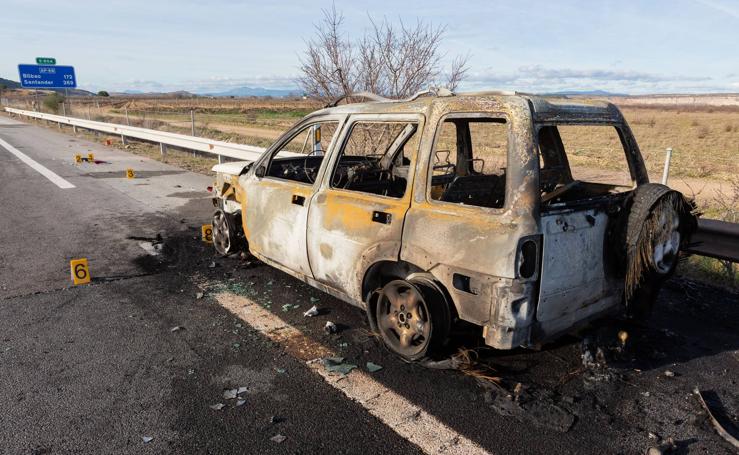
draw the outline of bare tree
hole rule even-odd
[[[466,74],[469,56],[457,56],[452,59],[449,72],[444,73],[442,62],[445,56],[439,49],[446,29],[442,26],[438,26],[418,20],[414,26],[408,26],[400,20],[398,25],[389,22],[386,18],[381,22],[376,22],[370,17],[371,29],[355,42],[342,34],[343,16],[333,7],[329,10],[323,10],[324,17],[320,24],[316,25],[316,35],[313,40],[307,42],[307,49],[300,61],[302,75],[298,81],[305,93],[318,99],[328,99],[358,91],[368,91],[392,98],[403,98],[432,85],[441,85],[439,78],[446,78],[446,88],[454,90]]]
[[[356,85],[356,69],[354,64],[355,52],[352,43],[341,34],[341,27],[344,21],[343,14],[336,12],[335,5],[329,10],[322,10],[324,16],[322,22],[316,26],[316,37],[312,40],[308,41],[305,56],[300,60],[302,75],[298,81],[305,92],[310,96],[323,99],[333,98],[338,94],[353,93]]]

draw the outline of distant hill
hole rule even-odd
[[[0,86],[4,86],[9,89],[12,89],[21,88],[21,86],[19,82],[14,81],[2,78],[0,78]]]
[[[602,90],[564,90],[566,91],[561,91],[543,94],[545,95],[554,96],[612,96],[629,96],[622,93],[615,93]]]
[[[279,97],[283,97],[296,96],[301,94],[301,92],[298,88],[292,89],[270,89],[259,87],[249,87],[245,86],[230,89],[230,90],[219,92],[198,92],[203,95],[211,96],[226,97],[234,96],[235,97],[262,97],[266,96]]]
[[[22,89],[21,84],[18,82],[8,79],[0,78],[0,86],[5,85],[9,89]],[[95,96],[95,94],[89,91],[80,89],[68,89],[67,93],[71,96]],[[51,91],[55,91],[61,93],[65,93],[65,89],[39,89],[40,92]],[[28,90],[34,90],[32,89],[25,89]]]

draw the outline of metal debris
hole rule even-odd
[[[269,439],[279,444],[283,442],[288,438],[286,436],[279,434],[278,434]]]
[[[236,402],[235,406],[238,407],[243,406],[241,405],[245,404],[246,400],[240,399]]]
[[[155,438],[148,436],[142,436],[142,439],[145,444],[150,442]]]
[[[323,359],[323,364],[327,372],[334,372],[339,373],[343,375],[347,374],[357,367],[356,365],[350,363],[346,363],[344,357],[329,357]]]
[[[670,370],[666,370],[664,373],[664,376],[669,377],[674,377],[676,376],[675,372],[674,372]]]
[[[324,327],[325,331],[330,334],[334,334],[338,332],[338,327],[332,322],[331,321],[327,321]]]
[[[716,432],[729,443],[733,445],[735,448],[739,449],[739,440],[725,429],[732,423],[726,419],[726,427],[719,421],[714,413],[709,407],[704,396],[709,394],[714,395],[714,399],[718,399],[714,392],[702,392],[696,387],[694,391],[703,407],[707,413]],[[733,432],[737,433],[736,428],[732,428]]]
[[[202,292],[196,292],[195,297],[197,299],[202,299],[204,297],[204,293]]]
[[[228,400],[229,399],[235,399],[237,396],[238,390],[236,389],[228,389],[223,392],[223,398]]]
[[[317,306],[314,305],[308,310],[304,313],[304,317],[310,317],[317,316],[319,313]]]
[[[379,365],[372,362],[367,362],[366,364],[367,370],[371,373],[373,373],[383,369],[383,367]]]
[[[170,329],[171,332],[176,332],[185,329],[181,326],[175,326]]]
[[[244,386],[237,388],[237,395],[239,395],[247,392],[248,390],[248,388]]]
[[[209,405],[210,409],[218,411],[222,409],[225,405],[221,403],[216,403],[218,404]]]

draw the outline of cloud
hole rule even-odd
[[[695,2],[719,12],[732,17],[739,20],[739,10],[735,7],[729,6],[717,1],[709,0],[695,0]]]
[[[601,69],[551,68],[540,65],[525,65],[512,72],[500,73],[489,70],[481,72],[470,72],[464,83],[464,88],[488,88],[492,87],[537,92],[544,92],[568,89],[577,89],[584,90],[599,89],[628,92],[632,93],[658,91],[667,91],[688,85],[692,87],[705,85],[713,79],[709,77],[699,76],[668,75],[628,70]]]

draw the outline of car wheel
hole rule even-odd
[[[212,223],[213,229],[212,234],[213,244],[217,252],[225,257],[233,252],[233,230],[230,225],[228,218],[222,210],[217,210],[214,214]]]
[[[449,331],[449,320],[448,313],[442,306],[447,304],[436,290],[422,283],[403,280],[395,280],[388,283],[382,288],[375,307],[376,325],[378,331],[387,347],[402,358],[408,361],[421,360],[446,341]]]

